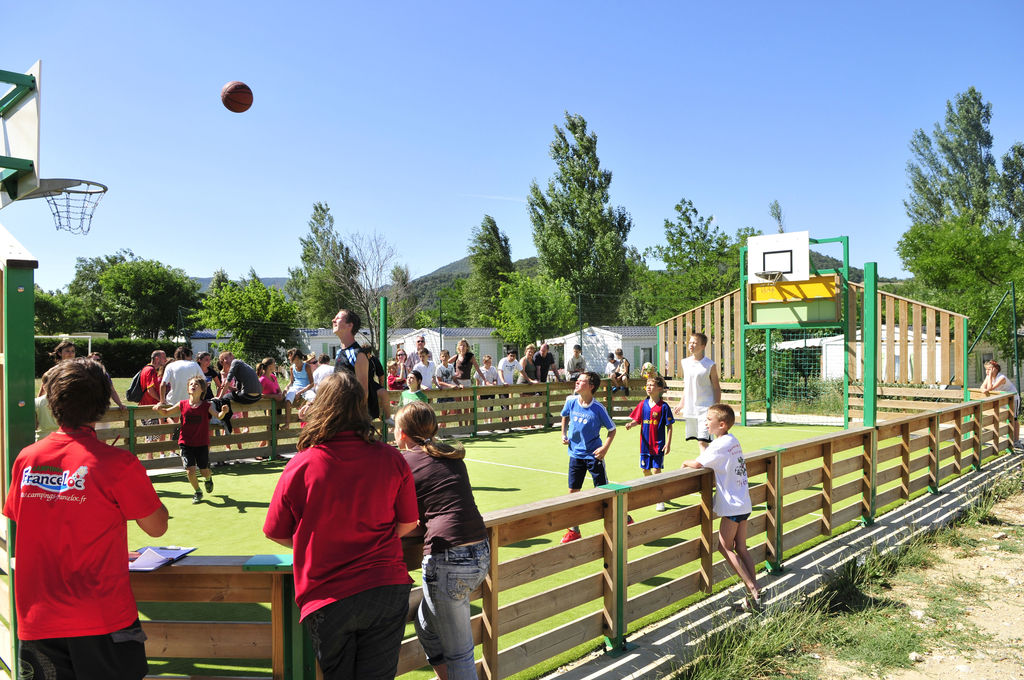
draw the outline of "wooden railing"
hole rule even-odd
[[[740,298],[740,290],[737,289],[658,324],[660,343],[659,362],[663,357],[666,365],[661,373],[673,378],[679,375],[680,361],[688,355],[687,346],[689,335],[693,332],[702,332],[709,337],[706,352],[719,366],[720,377],[724,380],[738,379],[740,375],[740,354],[742,346],[742,320]]]
[[[501,678],[544,663],[562,653],[606,641],[621,648],[630,624],[711,589],[732,574],[717,556],[712,509],[713,476],[710,472],[687,469],[489,513],[485,517],[492,548],[491,568],[483,587],[473,595],[481,610],[472,620],[474,637],[483,650],[478,664],[481,678]],[[856,428],[747,454],[746,464],[755,511],[748,522],[749,546],[754,559],[778,567],[785,556],[820,537],[836,535],[925,490],[938,491],[943,481],[1008,449],[1014,395],[1000,394],[980,401],[956,404],[887,421],[873,428]],[[179,602],[271,602],[271,624],[145,622],[150,639],[147,649],[151,657],[213,658],[262,656],[273,669],[272,678],[309,677],[309,647],[302,645],[293,607],[287,612],[283,603],[290,595],[285,571],[256,575],[245,572],[247,558],[187,557],[178,564],[133,578],[137,599]],[[418,641],[412,635],[402,643],[399,670],[404,673],[425,665]],[[674,500],[674,509],[627,526],[628,510]],[[584,538],[562,546],[556,537],[569,525],[584,525]],[[410,598],[410,617],[421,597],[418,588]],[[532,595],[516,591],[532,583]],[[543,545],[539,550],[523,550],[529,544]]]

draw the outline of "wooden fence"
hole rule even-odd
[[[477,667],[482,678],[502,678],[547,662],[561,653],[606,641],[621,648],[630,624],[710,590],[732,574],[717,556],[712,509],[713,475],[707,471],[687,469],[490,513],[485,518],[492,547],[491,569],[481,589],[473,595],[481,610],[472,620],[474,636],[482,651]],[[984,459],[1008,450],[1013,395],[1005,394],[889,420],[873,428],[857,428],[750,453],[746,462],[754,510],[748,526],[753,559],[779,566],[785,556],[814,540],[838,534],[925,490],[938,491],[944,479],[981,466]],[[286,562],[270,575],[248,572],[247,557],[187,557],[179,563],[132,579],[143,612],[149,600],[172,602],[271,602],[271,624],[147,621],[148,653],[155,658],[264,658],[277,678],[312,678],[308,646],[303,644],[293,608],[286,609],[289,582]],[[414,635],[402,642],[400,673],[424,666],[424,656]],[[627,510],[674,500],[672,510],[627,526]],[[567,525],[584,525],[584,538],[562,546],[556,540]],[[417,588],[410,598],[410,616],[422,594]],[[516,590],[530,583],[532,595]],[[543,547],[524,552],[525,544]]]
[[[883,383],[908,385],[964,385],[964,355],[967,349],[965,316],[883,291],[877,292],[878,355],[878,379]],[[687,356],[686,346],[690,333],[697,331],[705,333],[709,339],[706,352],[719,366],[720,378],[737,382],[740,378],[740,354],[742,350],[742,313],[739,288],[725,295],[659,323],[660,359],[665,364],[663,372],[666,376],[676,377],[682,359]],[[862,338],[864,319],[864,285],[850,283],[847,290],[848,302],[845,322],[847,334],[847,370],[851,380],[862,379],[864,352]]]

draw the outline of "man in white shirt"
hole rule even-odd
[[[205,375],[199,364],[192,359],[192,351],[183,345],[175,349],[174,360],[165,366],[163,377],[160,387],[161,401],[168,404],[176,405],[182,401],[189,399],[188,382],[192,377],[201,377],[205,382]]]
[[[422,390],[436,389],[435,379],[436,364],[430,360],[430,351],[424,348],[419,350],[419,355],[420,359],[413,369],[419,371],[422,377],[421,388]]]

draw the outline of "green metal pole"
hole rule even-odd
[[[1011,318],[1012,326],[1013,348],[1015,371],[1014,379],[1019,385],[1020,381],[1020,365],[1018,347],[1018,341],[1016,307],[1015,283],[1011,280]],[[965,386],[966,384],[966,373],[965,375]]]
[[[16,455],[25,447],[33,443],[35,426],[34,396],[35,392],[34,323],[34,290],[33,271],[38,263],[28,257],[14,264],[9,257],[3,264],[3,328],[4,386],[4,449],[7,459],[4,463],[10,480]],[[12,569],[16,544],[16,525],[7,519],[8,555],[6,567],[9,578],[9,606],[7,619],[11,630],[9,656],[14,662],[13,677],[19,677],[20,665],[17,661],[17,626],[15,596],[15,575]]]
[[[766,410],[766,422],[771,423],[772,407],[772,362],[771,339],[771,329],[765,329],[765,350],[766,354],[765,361],[765,388]]]
[[[878,378],[877,380],[878,357],[877,286],[877,262],[866,262],[864,269],[864,319],[862,335],[863,341],[864,366],[863,385],[863,426],[872,427],[876,425]]]
[[[606,650],[614,655],[627,650],[626,631],[627,627],[626,614],[627,597],[626,576],[626,566],[628,545],[627,534],[627,514],[624,502],[631,487],[626,485],[610,483],[599,488],[615,491],[617,499],[614,521],[616,526],[615,534],[619,539],[614,546],[614,569],[616,588],[614,593],[615,605],[615,628],[617,635],[613,638],[605,636]]]
[[[270,449],[269,459],[273,461],[276,457],[278,441],[277,412],[277,406],[272,401],[270,411],[270,435],[269,439],[271,451]]]
[[[740,417],[742,426],[747,426],[747,384],[746,365],[747,357],[746,334],[746,294],[747,278],[745,264],[747,251],[747,247],[743,246],[740,250],[740,261],[739,265],[740,277],[740,293],[739,297],[740,313],[740,340],[741,348],[740,365],[741,395]]]
[[[843,416],[844,429],[849,429],[849,387],[851,377],[849,373],[850,362],[848,354],[851,344],[849,334],[850,327],[849,318],[850,311],[849,306],[849,238],[844,236],[841,240],[843,249],[843,262],[840,286],[840,293],[842,297],[842,314],[844,345],[843,355],[844,361]]]

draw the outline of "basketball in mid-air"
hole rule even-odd
[[[253,94],[250,88],[245,83],[238,81],[231,81],[224,85],[221,92],[221,96],[222,102],[227,109],[233,112],[238,113],[245,112],[251,107],[253,100]]]

